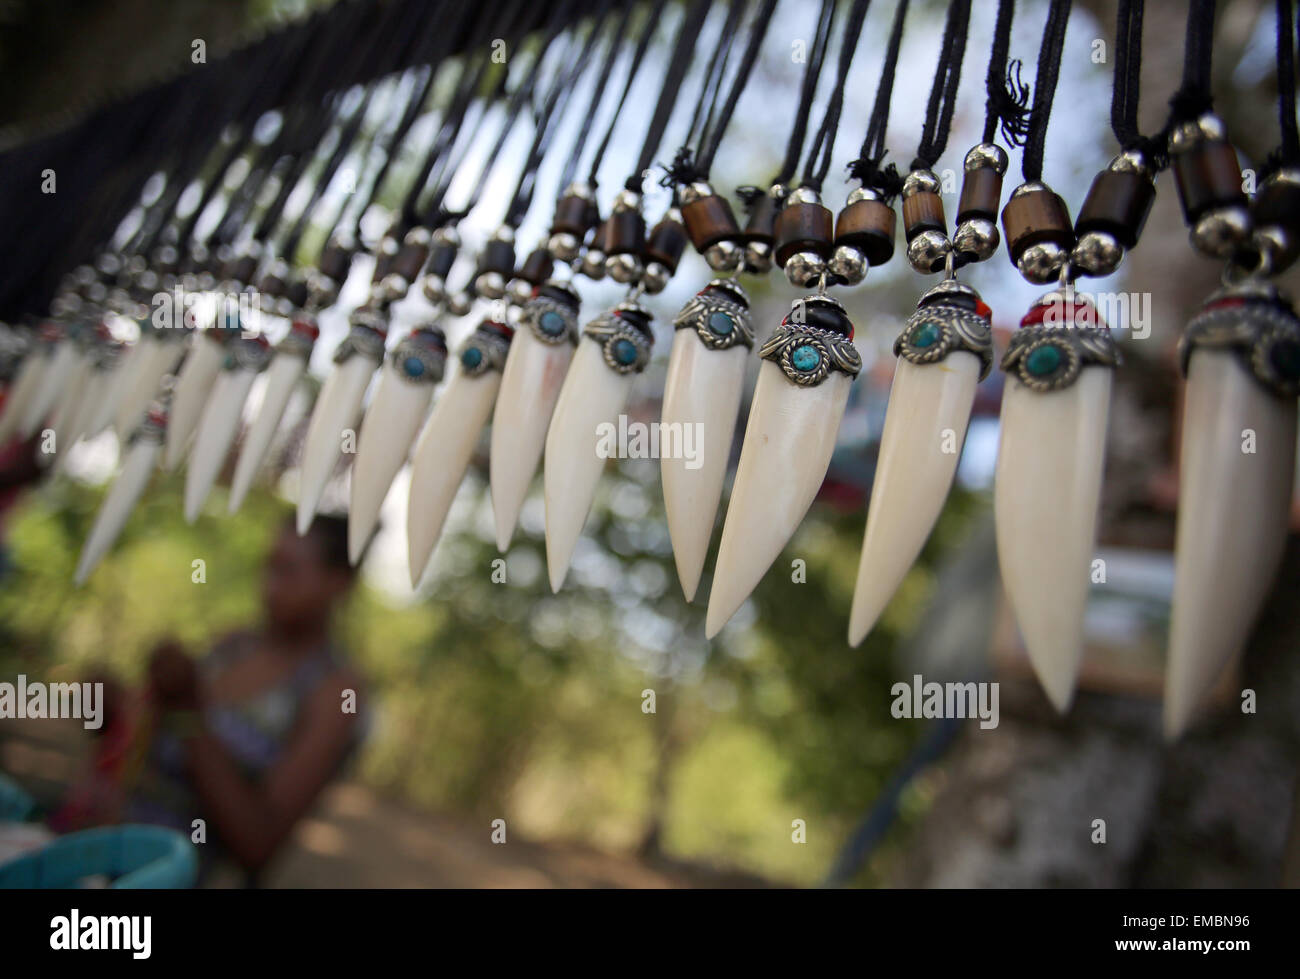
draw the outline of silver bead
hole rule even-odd
[[[466,292],[459,292],[449,297],[447,305],[448,311],[451,315],[458,317],[468,315],[474,302]]]
[[[1252,244],[1262,255],[1268,274],[1275,274],[1290,266],[1300,252],[1300,244],[1285,227],[1277,225],[1270,225],[1255,229],[1252,238]]]
[[[81,265],[76,268],[73,274],[79,287],[86,287],[93,283],[97,280],[97,274],[94,268],[89,265]]]
[[[992,168],[1000,175],[1005,175],[1008,164],[1008,155],[1001,147],[991,143],[980,143],[970,149],[964,159],[964,171],[968,172],[979,169]]]
[[[504,297],[506,286],[504,278],[500,272],[494,271],[488,271],[479,274],[474,281],[475,291],[480,295],[488,299],[496,300]]]
[[[683,188],[681,192],[681,200],[683,205],[692,203],[696,201],[707,197],[714,196],[715,193],[713,189],[707,182],[701,181],[697,181]]]
[[[587,183],[583,181],[577,181],[567,186],[560,198],[573,196],[586,200],[594,200],[594,192],[591,186]]]
[[[616,212],[633,211],[639,210],[641,201],[640,193],[624,189],[616,196],[611,210]]]
[[[605,271],[613,280],[622,284],[632,284],[638,281],[644,272],[644,267],[640,258],[633,253],[622,253],[617,255],[609,256],[605,261]]]
[[[593,281],[600,281],[606,276],[605,262],[607,257],[603,251],[595,247],[587,249],[581,260],[580,270],[582,274]]]
[[[1000,243],[1000,236],[996,223],[989,219],[981,217],[967,219],[960,223],[953,236],[952,245],[959,254],[972,256],[974,261],[985,261],[995,253]]]
[[[1017,267],[1024,278],[1035,284],[1045,284],[1058,277],[1067,257],[1065,250],[1059,245],[1053,242],[1044,242],[1030,246],[1024,251],[1017,262]]]
[[[138,288],[145,292],[152,292],[159,288],[159,280],[157,274],[151,269],[146,268],[136,276],[136,284]],[[208,289],[213,287],[209,284]]]
[[[428,302],[436,306],[440,305],[446,301],[447,297],[446,282],[442,277],[435,274],[428,274],[423,277],[421,287],[422,293]]]
[[[1250,215],[1243,206],[1228,206],[1213,209],[1200,217],[1191,232],[1191,240],[1194,246],[1204,254],[1218,258],[1229,258],[1250,237],[1252,226]]]
[[[901,194],[904,199],[909,198],[923,192],[937,194],[941,192],[942,185],[937,175],[928,169],[917,169],[908,173],[903,182]]]
[[[916,271],[927,274],[940,270],[945,266],[947,258],[952,249],[952,243],[945,233],[935,230],[927,230],[919,233],[908,242],[907,251],[909,262]]]
[[[508,285],[507,292],[510,302],[521,306],[532,298],[533,290],[533,284],[523,279],[516,278],[511,280]]]
[[[408,245],[428,245],[431,240],[431,232],[422,226],[417,226],[410,229],[405,235],[403,239],[403,244]]]
[[[331,304],[338,295],[338,286],[333,279],[316,270],[314,270],[308,274],[306,281],[308,293],[308,306],[314,310],[319,310]]]
[[[809,251],[795,253],[785,262],[784,271],[789,282],[796,287],[803,288],[814,286],[820,281],[826,270],[825,262],[817,253]]]
[[[827,266],[828,272],[846,285],[855,285],[862,281],[867,273],[869,266],[867,259],[859,250],[847,245],[840,245],[835,250]]]
[[[1196,120],[1185,122],[1174,128],[1170,135],[1168,144],[1170,153],[1179,154],[1207,142],[1219,142],[1227,140],[1226,129],[1221,119],[1211,113],[1205,113]]]
[[[1124,248],[1113,235],[1102,231],[1090,231],[1081,236],[1075,244],[1070,257],[1071,264],[1090,276],[1104,276],[1113,273],[1118,267],[1124,255]]]
[[[515,241],[515,232],[513,228],[507,225],[503,225],[496,230],[491,237],[491,240],[512,243]]]
[[[790,192],[785,199],[785,206],[790,206],[798,204],[821,204],[821,199],[819,194],[811,188],[807,187],[800,187]]]
[[[138,275],[146,270],[147,266],[147,261],[142,255],[134,255],[128,261],[127,266],[128,272],[132,275]],[[202,251],[202,260],[206,262],[207,256],[207,249],[203,246],[198,246],[194,253],[197,260],[199,257],[199,252]]]
[[[432,244],[435,246],[446,246],[455,248],[459,248],[461,244],[461,239],[457,229],[453,226],[443,226],[434,231],[432,237]]]
[[[177,262],[179,257],[177,249],[172,244],[164,244],[157,249],[154,255],[154,259],[156,263],[169,266],[173,265]]]
[[[1146,157],[1140,150],[1132,149],[1123,152],[1111,160],[1107,169],[1114,172],[1131,173],[1150,179],[1151,175],[1150,163]]]
[[[1015,198],[1029,193],[1046,192],[1051,193],[1050,187],[1041,181],[1026,181],[1015,188],[1012,192],[1011,197]]]
[[[396,273],[389,273],[382,278],[379,284],[380,298],[387,302],[395,302],[401,300],[409,289],[409,282],[402,276]]]
[[[846,206],[854,204],[864,200],[881,200],[882,198],[880,193],[873,189],[868,187],[860,187],[851,191],[847,197],[846,202]]]
[[[121,271],[122,265],[122,260],[117,254],[110,252],[103,252],[98,255],[95,261],[95,266],[101,274],[110,277],[115,276]]]
[[[743,250],[741,246],[731,240],[724,240],[709,246],[704,253],[705,260],[714,271],[725,272],[733,271],[739,268],[743,260]]]
[[[757,275],[764,275],[768,273],[773,265],[771,244],[765,242],[757,241],[746,243],[743,268],[747,273]]]
[[[572,233],[560,232],[551,235],[547,242],[547,252],[557,261],[567,263],[571,262],[578,257],[580,250],[580,243]]]
[[[85,288],[83,294],[85,299],[92,304],[99,305],[103,303],[107,296],[107,287],[101,282],[96,281]]]
[[[645,290],[648,294],[656,294],[660,292],[666,287],[671,274],[665,266],[658,262],[651,262],[646,264],[641,280]]]

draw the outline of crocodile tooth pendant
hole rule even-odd
[[[523,307],[523,320],[510,345],[493,412],[490,447],[490,488],[499,551],[507,551],[530,485],[540,463],[550,422],[578,339],[579,296],[570,283],[549,279]]]
[[[1175,576],[1165,695],[1164,728],[1169,739],[1182,734],[1227,664],[1241,651],[1278,568],[1284,548],[1294,469],[1297,431],[1296,396],[1300,391],[1300,324],[1290,303],[1272,285],[1249,280],[1213,295],[1189,326],[1180,344],[1180,362],[1187,377],[1180,458],[1179,505],[1175,553]]]
[[[395,345],[380,375],[375,392],[362,421],[357,441],[357,456],[352,469],[348,526],[349,561],[354,565],[358,562],[377,523],[380,509],[394,478],[405,461],[431,402],[434,387],[443,377],[447,354],[446,338],[440,328],[431,325],[417,328]]]
[[[167,410],[171,392],[165,389],[148,411],[145,418],[128,440],[120,473],[105,497],[79,558],[74,579],[77,585],[83,584],[102,558],[113,546],[152,476],[162,452],[167,422]]]
[[[178,329],[156,330],[151,328],[146,320],[141,323],[141,335],[121,383],[120,392],[113,410],[113,427],[123,443],[139,425],[157,395],[164,377],[175,372],[193,337],[193,329]]]
[[[1013,336],[1000,364],[1006,373],[994,494],[997,549],[1003,584],[1034,671],[1057,711],[1065,712],[1072,699],[1083,646],[1083,621],[1089,591],[1102,479],[1112,373],[1119,360],[1116,344],[1090,301],[1069,290],[1049,292],[1032,307]]]
[[[885,417],[854,594],[848,636],[851,645],[857,646],[869,633],[923,547],[941,511],[953,481],[974,402],[976,384],[987,376],[994,362],[989,310],[974,289],[950,278],[927,291],[893,346],[898,359]]]
[[[213,326],[196,334],[192,339],[188,353],[177,376],[169,413],[163,465],[169,471],[174,470],[186,456],[214,385],[227,359],[230,341],[240,333],[238,314],[233,308],[220,312]]]
[[[70,392],[66,411],[61,418],[57,412],[55,425],[57,452],[54,469],[62,471],[71,455],[71,449],[84,438],[92,437],[103,429],[105,422],[93,431],[92,427],[105,417],[102,409],[107,397],[107,389],[113,383],[119,362],[124,352],[123,344],[112,339],[105,327],[98,335],[88,350],[87,363],[77,384],[80,394]]]
[[[28,406],[43,386],[43,378],[52,364],[60,333],[57,327],[50,322],[41,327],[38,337],[20,364],[0,410],[0,446],[5,446],[18,430]]]
[[[479,326],[462,347],[458,356],[459,366],[435,405],[413,449],[407,523],[409,571],[413,587],[418,584],[441,535],[445,520],[496,401],[513,345],[530,332],[527,328],[515,331],[503,323],[488,320]]]
[[[25,408],[18,429],[18,436],[25,440],[31,437],[47,419],[63,394],[67,391],[69,383],[83,362],[83,353],[75,335],[75,329],[67,329],[55,346],[48,365],[42,372],[37,386]]]
[[[666,516],[679,579],[687,601],[693,600],[699,584],[717,514],[743,391],[744,372],[753,339],[748,298],[739,284],[729,279],[715,279],[685,305],[673,321],[676,329],[666,377],[662,405],[661,439],[671,438],[678,451],[661,451],[661,467]]]
[[[713,638],[747,599],[800,524],[818,493],[828,469],[853,378],[861,371],[861,358],[853,344],[853,328],[841,303],[820,293],[797,300],[785,320],[758,351],[762,359],[721,540],[706,619],[706,637]]]
[[[228,356],[215,382],[203,412],[188,463],[184,496],[184,516],[188,523],[195,521],[226,459],[239,427],[245,403],[256,377],[267,367],[271,354],[270,346],[261,335],[253,337],[240,337],[230,341]]]
[[[647,365],[653,341],[650,312],[630,298],[587,324],[560,393],[546,438],[543,475],[546,512],[546,543],[549,578],[553,591],[558,592],[564,580],[609,454],[609,433],[617,429],[619,416],[624,411],[634,379]]]
[[[53,455],[42,452],[37,457],[43,463],[63,460],[72,444],[72,439],[75,423],[85,403],[96,357],[96,348],[101,342],[96,335],[103,327],[87,328],[82,329],[73,342],[78,349],[77,359],[49,416],[48,427],[54,434]]]
[[[266,371],[266,381],[261,403],[244,436],[232,480],[227,512],[234,514],[242,504],[270,447],[292,394],[305,371],[319,333],[319,328],[312,321],[298,320],[292,323],[289,333],[277,344]]]
[[[95,387],[88,397],[88,403],[76,427],[74,439],[92,439],[108,428],[112,421],[113,411],[132,349],[117,341],[104,344],[100,349],[95,365]]]
[[[352,313],[350,333],[340,344],[334,356],[335,368],[322,386],[313,409],[302,453],[296,523],[299,534],[305,534],[310,527],[327,483],[344,449],[344,440],[353,441],[365,393],[373,374],[383,361],[386,331],[384,318],[371,308],[362,307]]]

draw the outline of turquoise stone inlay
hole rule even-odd
[[[613,345],[612,352],[616,362],[625,366],[630,366],[636,362],[638,354],[636,345],[628,339],[620,338]]]
[[[942,336],[942,328],[934,322],[923,322],[913,328],[910,339],[913,346],[919,349],[926,349],[938,343]]]
[[[542,332],[549,336],[557,336],[564,332],[566,325],[563,317],[557,312],[552,309],[542,313],[538,320],[538,325]]]
[[[413,378],[421,376],[425,371],[425,364],[418,357],[410,356],[403,361],[403,368],[408,376]]]
[[[707,321],[707,325],[710,331],[716,335],[723,336],[730,334],[734,327],[734,323],[731,317],[725,313],[720,311],[716,311],[711,313]]]
[[[473,369],[479,366],[483,359],[483,352],[477,347],[468,347],[461,353],[461,361],[463,366],[469,369]]]
[[[1065,359],[1063,352],[1059,346],[1049,344],[1038,347],[1026,357],[1025,366],[1030,375],[1040,377],[1050,375],[1060,368]]]
[[[816,369],[821,361],[821,355],[817,348],[809,343],[796,347],[791,356],[791,362],[795,369],[804,372],[810,372]]]

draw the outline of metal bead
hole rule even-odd
[[[1131,149],[1125,151],[1112,159],[1108,165],[1108,170],[1115,172],[1132,173],[1151,179],[1151,164],[1141,150]]]
[[[417,226],[410,229],[403,238],[403,245],[427,245],[430,241],[432,236],[430,231],[422,226]]]
[[[928,169],[919,169],[910,171],[903,182],[901,194],[903,198],[908,198],[920,193],[926,192],[938,194],[942,192],[942,185],[937,175]]]
[[[1124,249],[1113,235],[1102,231],[1090,231],[1080,237],[1073,248],[1070,258],[1071,264],[1090,276],[1102,276],[1109,275],[1117,269],[1124,255]]]
[[[86,287],[83,293],[86,300],[91,303],[97,305],[102,304],[107,296],[107,287],[102,283],[97,281]]]
[[[644,273],[644,267],[640,258],[634,254],[628,253],[624,253],[605,258],[605,272],[615,281],[622,284],[631,284],[637,282]]]
[[[1239,205],[1212,209],[1200,218],[1191,232],[1191,240],[1194,246],[1204,254],[1218,258],[1230,258],[1251,235],[1252,224],[1249,212]]]
[[[314,270],[308,274],[306,281],[308,292],[308,305],[314,309],[321,309],[333,303],[338,293],[338,286],[333,279],[316,270]]]
[[[423,277],[422,284],[422,292],[427,301],[436,306],[443,304],[447,298],[446,282],[442,277],[435,274],[428,274]]]
[[[809,251],[795,253],[786,262],[784,270],[789,282],[796,287],[805,288],[813,286],[819,282],[826,270],[825,262],[817,253]]]
[[[964,159],[964,171],[968,172],[979,169],[992,168],[1000,175],[1005,175],[1008,164],[1008,155],[1001,147],[991,143],[980,143],[970,149]]]
[[[512,243],[515,241],[515,232],[513,228],[507,225],[503,225],[496,230],[492,236],[492,241],[500,241]]]
[[[521,306],[532,298],[533,290],[533,284],[523,279],[513,278],[508,285],[507,292],[510,302]]]
[[[580,250],[580,243],[572,233],[560,232],[551,235],[547,242],[547,250],[551,257],[560,262],[568,263],[573,261],[578,257]]]
[[[460,292],[451,296],[448,300],[447,307],[450,314],[458,317],[468,315],[474,302],[466,292]]]
[[[1218,142],[1226,140],[1226,128],[1221,120],[1212,113],[1206,113],[1196,120],[1183,123],[1175,128],[1169,138],[1169,151],[1173,154],[1179,154],[1205,142]]]
[[[396,302],[404,297],[409,288],[409,283],[402,275],[391,273],[383,277],[379,285],[382,299],[387,302]]]
[[[506,286],[504,278],[501,273],[494,271],[486,271],[477,276],[474,283],[476,292],[485,298],[494,300],[504,298]]]
[[[865,256],[857,249],[847,245],[841,245],[836,248],[827,266],[829,273],[847,285],[855,285],[862,281],[868,270],[869,264]]]
[[[132,275],[138,275],[147,269],[147,262],[143,256],[139,255],[134,255],[128,261],[127,266],[128,272]],[[202,251],[204,262],[207,258],[207,250],[205,246],[198,246]],[[197,248],[192,253],[197,260],[199,256]]]
[[[432,239],[432,244],[436,246],[447,246],[455,248],[459,248],[461,241],[460,235],[454,226],[445,226],[439,228],[433,232]]]
[[[811,188],[805,187],[800,187],[790,192],[785,199],[785,205],[788,206],[799,204],[821,204],[822,202],[819,194]]]
[[[1294,259],[1298,244],[1286,228],[1276,225],[1271,225],[1255,229],[1252,236],[1252,244],[1262,253],[1271,275],[1289,266]]]
[[[733,271],[739,268],[743,260],[743,250],[739,244],[729,240],[725,240],[716,243],[705,250],[704,256],[706,261],[714,271],[725,272]]]
[[[874,189],[867,187],[860,187],[851,191],[848,195],[846,201],[846,206],[854,204],[864,200],[882,200],[882,195]]]
[[[97,280],[97,274],[94,268],[89,265],[81,265],[76,268],[73,274],[78,285],[82,287],[86,287]]]
[[[689,204],[707,197],[714,196],[714,191],[708,183],[703,181],[697,181],[683,188],[681,192],[681,201],[683,205]]]
[[[772,250],[771,245],[765,242],[755,241],[747,244],[745,249],[743,270],[747,273],[757,275],[764,275],[768,273],[773,265]]]
[[[612,207],[613,211],[631,211],[639,210],[641,201],[640,194],[626,189],[619,192],[615,199]]]
[[[584,181],[576,181],[568,186],[560,197],[567,197],[571,196],[580,198],[586,200],[594,200],[594,192],[591,186]]]
[[[1024,278],[1035,284],[1045,284],[1057,278],[1067,258],[1066,251],[1059,245],[1053,242],[1043,242],[1026,248],[1017,263],[1018,268]]]
[[[973,256],[974,261],[985,261],[995,253],[1000,243],[1000,234],[995,222],[987,218],[977,217],[968,219],[960,224],[953,235],[952,246],[959,254]]]
[[[646,292],[650,294],[657,294],[665,288],[671,275],[668,269],[659,262],[650,262],[645,267],[641,282]]]
[[[153,292],[158,288],[159,282],[157,274],[151,269],[147,268],[136,276],[136,283],[138,287],[145,292]],[[213,288],[209,284],[208,289]]]
[[[943,268],[952,249],[952,243],[946,234],[935,230],[926,230],[916,235],[908,244],[907,252],[909,261],[914,269],[921,273],[928,274]]]
[[[606,275],[605,263],[607,257],[603,251],[597,248],[589,248],[582,257],[580,269],[581,274],[594,281],[601,281]]]

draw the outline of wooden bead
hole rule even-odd
[[[352,255],[351,251],[338,243],[328,243],[323,250],[318,261],[318,268],[325,275],[337,283],[341,283],[347,278],[350,267]]]
[[[891,258],[894,250],[897,218],[895,210],[881,200],[863,199],[848,205],[839,214],[836,223],[834,244],[851,246],[863,253],[872,267],[883,265]]]
[[[667,268],[670,273],[675,272],[688,239],[687,231],[679,221],[664,218],[652,229],[645,250],[645,257],[648,262],[657,262]]]
[[[725,240],[739,241],[741,234],[730,205],[726,198],[713,194],[698,199],[682,206],[681,210],[687,231],[696,250],[702,253],[711,246]]]
[[[603,250],[607,256],[630,253],[639,254],[644,246],[645,232],[645,221],[641,214],[633,209],[613,212],[605,222],[604,245]]]
[[[456,259],[458,249],[455,245],[445,242],[435,243],[431,250],[428,262],[428,271],[430,275],[434,275],[444,279],[450,271]]]
[[[1245,204],[1245,196],[1242,189],[1242,176],[1235,149],[1225,141],[1211,141],[1199,144],[1181,153],[1175,154],[1172,161],[1180,201],[1187,224],[1192,225],[1207,211],[1224,206]]]
[[[271,298],[276,298],[286,295],[287,285],[283,277],[274,273],[266,273],[258,285],[258,291]]]
[[[258,262],[257,257],[246,255],[236,259],[227,265],[227,277],[239,283],[247,284],[256,273]]]
[[[1081,208],[1075,227],[1076,236],[1081,236],[1092,231],[1105,232],[1113,236],[1126,249],[1132,249],[1137,243],[1155,197],[1155,185],[1150,179],[1137,172],[1106,169],[1097,174]]]
[[[391,271],[405,279],[408,283],[414,281],[418,276],[428,255],[428,244],[410,242],[402,245],[392,264]]]
[[[542,247],[533,250],[528,256],[518,273],[518,277],[533,285],[539,285],[550,277],[554,264],[553,260],[546,248]]]
[[[1275,226],[1282,227],[1300,237],[1300,183],[1276,178],[1265,180],[1260,186],[1252,210],[1255,223],[1258,227]]]
[[[514,246],[511,242],[496,239],[492,239],[485,245],[478,269],[479,273],[495,271],[507,278],[513,275],[515,260]]]
[[[288,284],[285,295],[291,305],[296,309],[303,309],[308,301],[309,293],[306,280],[302,278],[296,278]]]
[[[982,217],[996,222],[998,216],[1003,178],[993,167],[980,167],[965,172],[957,217],[958,224],[973,218]]]
[[[776,218],[775,237],[776,244],[775,259],[778,265],[783,267],[790,256],[803,251],[815,252],[824,259],[828,258],[833,250],[834,217],[831,211],[821,204],[800,202],[783,207]]]
[[[941,197],[936,193],[929,191],[921,191],[903,199],[903,218],[906,236],[909,242],[923,231],[931,230],[946,233],[947,227]]]
[[[589,221],[592,209],[592,202],[586,198],[572,194],[564,197],[558,202],[550,233],[569,233],[581,240],[590,226]]]
[[[780,208],[780,202],[769,193],[765,193],[754,202],[749,212],[743,238],[744,242],[757,242],[771,244],[775,237],[775,224]]]
[[[1017,262],[1024,251],[1033,245],[1044,242],[1054,242],[1067,249],[1072,245],[1074,238],[1068,211],[1063,200],[1052,191],[1044,189],[1030,191],[1011,198],[1002,211],[1004,235],[1013,263]]]

